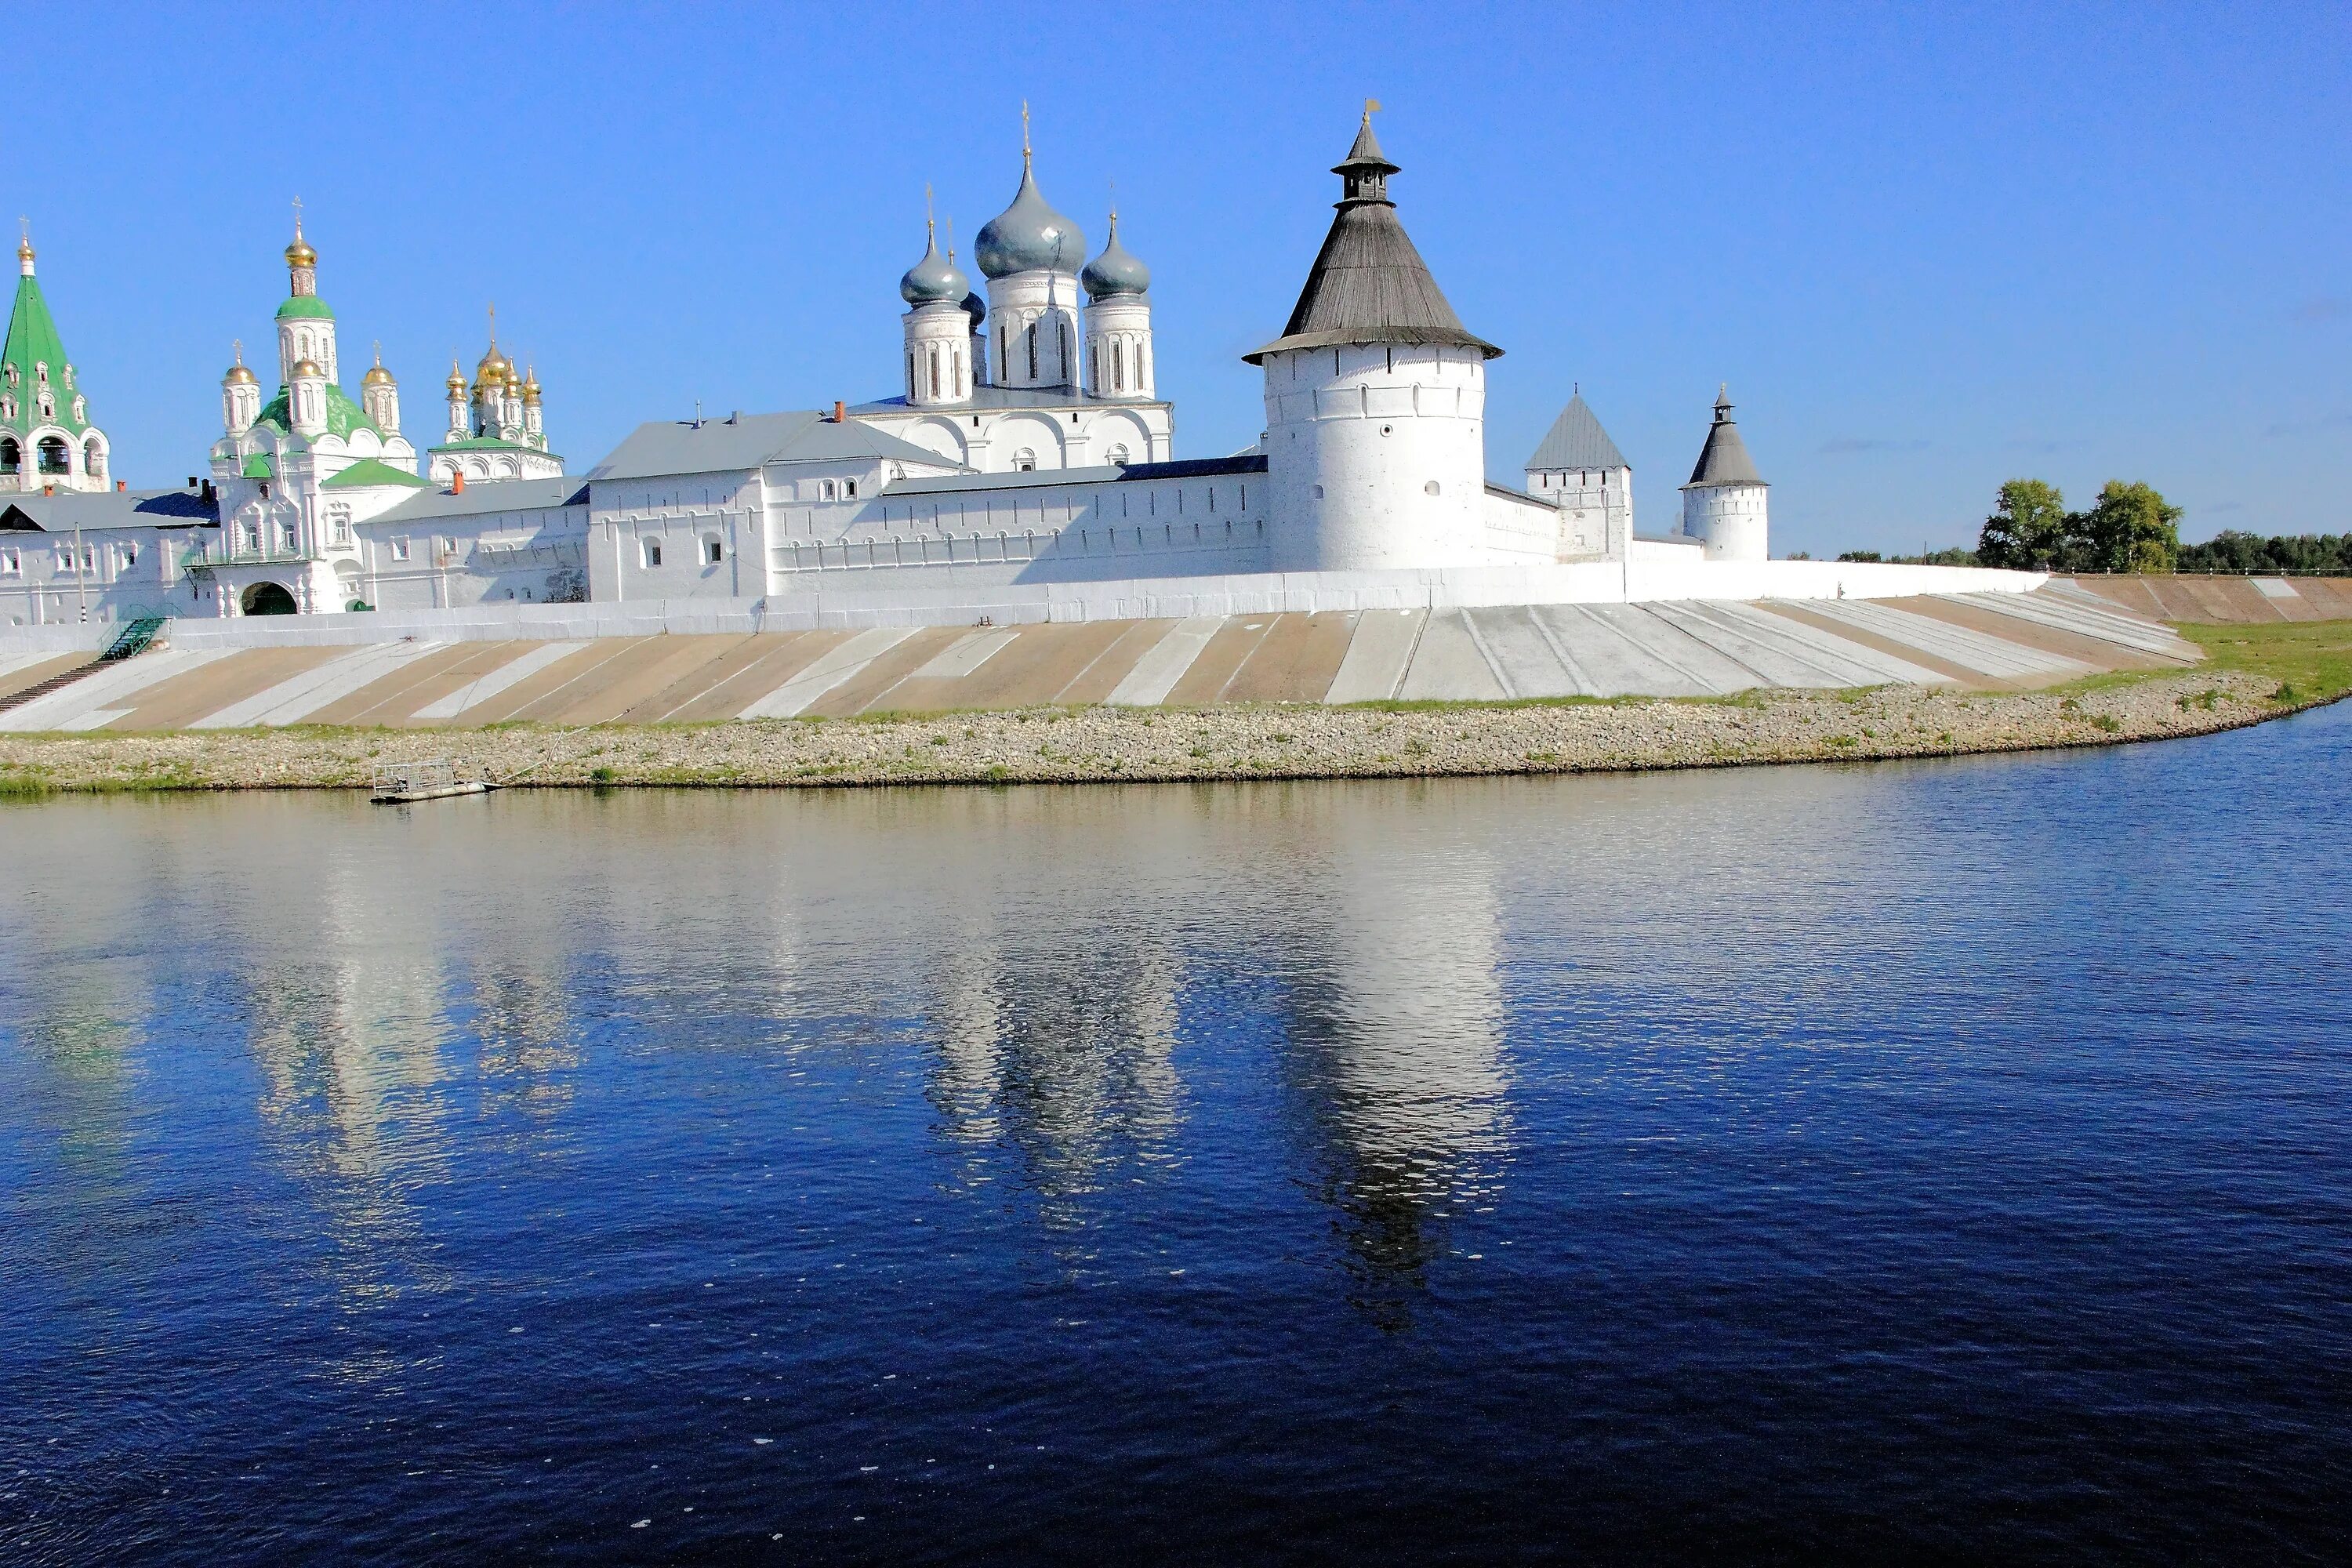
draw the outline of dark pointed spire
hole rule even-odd
[[[1490,359],[1504,352],[1465,329],[1402,226],[1385,189],[1386,176],[1400,170],[1381,152],[1370,124],[1376,101],[1370,100],[1349,157],[1334,169],[1345,181],[1343,198],[1282,336],[1243,357],[1249,363],[1263,363],[1266,355],[1286,350],[1378,343],[1442,344],[1475,348]]]
[[[1732,407],[1726,384],[1721,385],[1713,410],[1714,420],[1690,479],[1684,488],[1728,485],[1765,485],[1746,448],[1735,422],[1730,417]]]

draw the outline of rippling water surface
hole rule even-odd
[[[981,791],[512,795],[395,811],[309,796],[62,801],[0,811],[0,1557],[6,1562],[1484,1560],[1595,1552],[1709,1558],[2324,1559],[2352,1552],[2352,710],[2230,735],[2099,753],[1623,778]]]

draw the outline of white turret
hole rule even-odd
[[[222,380],[225,431],[232,437],[243,437],[259,417],[261,400],[257,380],[242,360],[241,340],[235,344],[235,362]]]
[[[1524,466],[1527,493],[1552,504],[1559,511],[1558,552],[1562,559],[1599,555],[1622,559],[1631,546],[1633,470],[1578,391]]]
[[[399,427],[397,387],[394,379],[381,363],[381,343],[376,345],[374,363],[362,378],[362,405],[366,416],[385,436],[397,435]]]
[[[1115,209],[1108,216],[1109,235],[1104,252],[1088,263],[1079,279],[1088,297],[1085,365],[1089,392],[1097,397],[1149,400],[1154,397],[1154,370],[1151,334],[1149,268],[1121,246]]]
[[[448,427],[444,437],[447,441],[460,440],[470,435],[467,381],[457,358],[453,355],[452,369],[445,384],[448,413]]]
[[[298,203],[296,236],[284,253],[289,272],[289,296],[277,312],[281,382],[291,384],[295,364],[306,359],[320,366],[327,382],[339,382],[335,321],[332,311],[317,292],[316,253],[302,236]]]
[[[328,428],[326,389],[328,378],[322,366],[308,358],[297,361],[291,368],[289,377],[289,421],[294,434],[315,438]]]
[[[981,230],[974,244],[975,261],[988,280],[989,309],[995,321],[994,384],[1007,388],[1078,390],[1080,336],[1077,271],[1085,254],[1085,238],[1076,226],[1047,205],[1034,184],[1024,110],[1024,172],[1012,205]]]
[[[1690,480],[1682,489],[1684,500],[1682,533],[1704,545],[1707,560],[1762,561],[1769,558],[1769,485],[1759,477],[1733,420],[1727,388],[1720,388],[1714,410],[1714,420]]]
[[[971,324],[962,302],[971,290],[969,279],[954,263],[952,249],[945,258],[939,254],[935,227],[927,219],[927,249],[923,258],[902,277],[899,292],[909,307],[904,317],[906,393],[909,404],[919,408],[968,403],[973,383],[971,363]]]
[[[1371,131],[1369,108],[1349,157],[1334,169],[1345,183],[1336,218],[1282,337],[1244,357],[1265,370],[1268,476],[1272,499],[1268,566],[1273,570],[1377,570],[1469,564],[1485,554],[1484,363],[1503,352],[1465,330],[1399,223],[1384,183],[1399,168],[1386,160]]]

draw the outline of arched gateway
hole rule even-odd
[[[243,613],[247,616],[292,615],[298,613],[298,605],[292,594],[281,584],[272,582],[260,582],[246,589],[242,601]]]

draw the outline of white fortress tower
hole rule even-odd
[[[1400,224],[1384,184],[1400,167],[1387,161],[1373,134],[1368,108],[1349,157],[1334,169],[1345,182],[1335,218],[1282,336],[1244,358],[1265,370],[1269,489],[1269,570],[1348,571],[1464,565],[1485,559],[1484,363],[1503,351],[1465,331]]]
[[[1627,553],[1632,532],[1632,468],[1578,391],[1525,465],[1527,492],[1555,506],[1559,513],[1559,552],[1563,559],[1597,555],[1621,559]]]
[[[1125,249],[1118,237],[1116,210],[1108,217],[1108,238],[1104,252],[1087,264],[1079,279],[1087,295],[1086,368],[1088,392],[1097,398],[1154,398],[1154,372],[1149,292],[1150,274],[1144,263]]]
[[[963,305],[971,289],[968,278],[954,263],[952,254],[943,258],[938,249],[935,224],[927,219],[927,249],[923,258],[901,278],[900,293],[910,308],[904,317],[906,392],[909,405],[921,408],[967,404],[976,380],[971,356],[975,324]]]
[[[1004,388],[1078,391],[1081,341],[1077,273],[1086,253],[1086,239],[1076,225],[1051,207],[1034,184],[1024,110],[1024,171],[1012,205],[981,229],[974,241],[974,259],[988,281],[988,305],[994,321],[994,384]]]
[[[1768,486],[1755,468],[1731,416],[1727,387],[1722,387],[1714,406],[1714,421],[1690,479],[1683,488],[1682,534],[1702,544],[1708,561],[1763,561],[1769,559],[1768,523]]]

